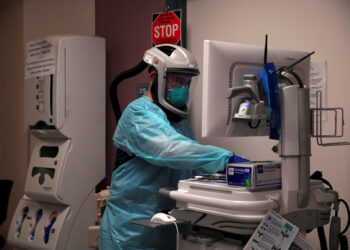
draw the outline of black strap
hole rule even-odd
[[[115,160],[114,167],[113,171],[119,167],[121,165],[134,158],[135,157],[134,155],[132,156],[129,155],[124,151],[118,148],[116,152],[116,156]]]

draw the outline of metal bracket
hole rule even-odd
[[[316,108],[311,108],[311,135],[316,138],[317,144],[321,146],[337,146],[350,145],[350,142],[337,142],[325,143],[322,138],[332,138],[343,137],[344,133],[344,113],[343,108],[338,107],[332,108],[322,108],[322,98],[321,91],[316,91]],[[322,118],[323,112],[334,112],[334,129],[333,133],[324,134],[322,124]],[[341,123],[339,127],[340,127],[340,132],[338,129],[338,119]]]

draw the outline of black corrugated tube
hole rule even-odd
[[[117,88],[121,81],[134,76],[140,73],[147,68],[148,64],[146,62],[142,61],[134,67],[128,70],[122,72],[115,77],[111,84],[110,91],[110,96],[114,114],[115,116],[116,121],[117,123],[121,115],[121,111],[117,93]]]

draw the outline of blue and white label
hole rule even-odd
[[[229,168],[228,171],[229,176],[230,175],[234,175],[234,168]]]
[[[242,186],[246,186],[247,184],[247,180],[251,180],[252,176],[252,172],[251,168],[247,167],[229,166],[227,166],[227,181],[229,185]]]
[[[227,184],[231,185],[240,186],[244,186],[250,188],[267,187],[272,186],[276,186],[281,185],[281,166],[280,162],[246,162],[242,163],[229,163],[227,166]]]

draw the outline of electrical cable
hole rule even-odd
[[[325,184],[329,186],[329,188],[333,190],[333,188],[331,184],[325,179],[324,179],[321,171],[315,171],[310,177],[310,179],[320,180]]]
[[[299,76],[293,71],[293,67],[295,66],[315,53],[315,50],[307,55],[301,58],[289,66],[287,67],[282,67],[280,68],[276,71],[277,75],[278,75],[282,77],[282,73],[284,72],[289,73],[294,76],[298,83],[300,88],[304,88],[304,85],[301,80]]]
[[[203,213],[197,220],[193,222],[193,225],[197,225],[196,224],[207,216],[207,214]]]
[[[322,226],[318,227],[317,228],[318,235],[319,237],[321,250],[325,250],[329,249],[327,247],[327,242],[324,230],[324,227]]]
[[[286,80],[290,85],[294,85],[294,83],[288,78],[283,75],[281,75],[281,79]]]
[[[341,250],[348,250],[349,248],[348,249],[348,244],[347,237],[345,235],[341,235],[339,239],[340,239],[340,246]]]
[[[338,201],[343,203],[345,205],[347,213],[348,218],[347,223],[343,231],[341,231],[338,235],[340,243],[340,246],[341,250],[348,250],[348,242],[347,238],[345,234],[347,231],[349,227],[350,223],[350,211],[349,206],[346,201],[342,199],[338,199]]]
[[[338,200],[341,202],[343,202],[344,206],[345,205],[347,213],[348,218],[347,223],[343,231],[340,232],[339,235],[340,236],[346,233],[349,227],[350,223],[350,211],[349,206],[345,200],[341,199]]]
[[[261,121],[260,118],[255,126],[253,126],[252,120],[253,122],[252,118],[248,123],[248,124],[251,129],[255,129],[259,127]]]
[[[291,69],[288,73],[292,74],[298,82],[299,83],[299,87],[302,88],[304,88],[304,85],[301,80],[299,76],[292,70]]]
[[[175,225],[176,231],[176,250],[180,249],[179,248],[179,230],[176,222],[174,221],[171,222]]]
[[[304,88],[304,84],[302,82],[300,78],[293,70],[286,67],[282,67],[278,69],[278,75],[283,79],[287,79],[287,81],[293,85],[294,85],[292,80],[287,77],[286,74],[287,73],[293,76],[296,80],[297,81],[300,88]]]

